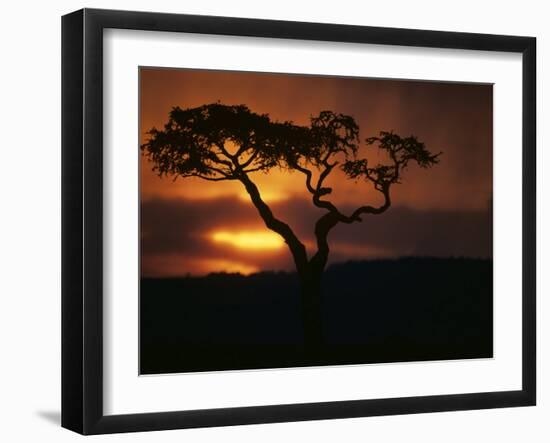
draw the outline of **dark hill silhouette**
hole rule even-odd
[[[299,280],[295,273],[265,272],[248,276],[221,273],[200,277],[166,278],[160,279],[146,278],[141,280],[140,303],[140,354],[141,374],[302,366],[317,365],[371,363],[492,357],[492,260],[464,258],[403,258],[394,260],[375,260],[337,264],[328,268],[323,275],[322,288],[323,348],[313,356],[307,353],[304,345]]]

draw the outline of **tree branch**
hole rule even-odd
[[[259,150],[255,149],[253,153],[251,155],[243,164],[239,164],[239,167],[243,168],[243,169],[250,165],[257,157],[259,153]],[[238,156],[237,159],[238,161]]]
[[[296,164],[292,166],[300,172],[302,172],[306,177],[306,186],[308,190],[311,194],[315,194],[316,190],[313,186],[312,183],[312,171],[298,164]]]
[[[229,171],[231,172],[229,175],[227,172],[213,166],[208,165],[207,168],[212,171],[221,175],[226,178],[228,178],[232,177],[233,174],[232,173],[234,171]]]
[[[384,202],[380,207],[375,207],[368,205],[357,208],[353,213],[350,218],[353,221],[361,221],[360,215],[365,214],[373,214],[377,215],[382,213],[386,211],[391,205],[390,190],[390,184],[386,184],[380,192],[382,192],[384,196]]]
[[[328,236],[331,230],[340,222],[348,224],[362,221],[361,215],[366,214],[380,214],[384,212],[391,206],[390,189],[389,183],[384,189],[380,191],[384,196],[384,203],[378,207],[369,206],[369,205],[359,207],[353,212],[351,216],[346,216],[341,213],[329,202],[320,202],[334,207],[334,210],[330,210],[318,219],[315,225],[315,232],[317,247],[317,251],[310,260],[310,264],[316,272],[322,272],[326,266],[330,250],[328,242]]]
[[[304,244],[300,242],[298,238],[292,230],[290,226],[275,217],[272,211],[269,207],[263,200],[257,187],[248,176],[247,174],[241,171],[238,178],[243,184],[259,214],[265,223],[266,227],[279,234],[284,239],[292,253],[297,269],[299,273],[303,272],[308,262],[306,249]]]
[[[323,189],[326,189],[330,191],[326,192],[327,193],[331,192],[331,188],[322,188],[322,185],[324,181],[332,171],[334,167],[339,163],[337,162],[333,162],[335,163],[329,164],[324,158],[323,162],[325,169],[321,172],[316,188],[316,192],[317,194],[321,193]]]
[[[235,157],[235,156],[230,154],[225,148],[225,147],[222,142],[221,146],[220,144],[216,144],[216,145],[223,155],[225,155],[230,161],[234,161]]]
[[[314,231],[317,245],[317,251],[310,260],[310,264],[316,273],[322,273],[327,263],[330,250],[328,242],[328,233],[340,222],[338,215],[332,212],[327,212],[316,222]]]
[[[242,172],[247,174],[250,173],[260,171],[264,169],[264,167],[260,166],[257,167],[248,169],[242,169]]]
[[[322,196],[332,193],[332,188],[323,188],[322,186],[324,181],[338,163],[336,162],[329,164],[325,158],[323,161],[325,168],[321,173],[319,177],[318,181],[313,193],[313,202],[317,207],[325,209],[331,213],[340,221],[346,221],[347,217],[339,211],[337,207],[331,202],[326,200],[321,200]]]
[[[220,181],[229,180],[235,180],[235,178],[231,177],[225,177],[227,176],[221,177],[213,177],[205,176],[197,173],[193,173],[191,174],[187,174],[179,176],[183,178],[190,177],[195,177],[200,178],[204,180],[216,182]],[[178,176],[175,176],[174,179],[175,180]]]

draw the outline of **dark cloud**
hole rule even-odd
[[[176,253],[184,252],[191,254],[202,251],[205,247],[204,235],[213,230],[222,227],[226,229],[237,226],[242,229],[249,227],[261,228],[262,224],[260,219],[256,220],[255,208],[251,205],[241,202],[237,199],[220,198],[214,199],[188,200],[184,199],[154,199],[141,203],[141,231],[142,239],[141,246],[143,254]]]
[[[158,257],[164,257],[163,264],[172,256],[176,260],[195,260],[212,259],[242,263],[262,269],[292,269],[291,257],[286,249],[274,252],[241,251],[231,247],[213,243],[208,238],[208,233],[217,230],[235,231],[265,229],[262,221],[251,204],[240,199],[220,198],[195,200],[179,199],[153,199],[142,203],[141,214],[141,230],[142,234],[141,251],[145,274],[162,274],[162,269],[151,269],[159,264]],[[447,256],[492,257],[492,217],[488,203],[486,211],[470,211],[424,210],[402,207],[392,207],[384,215],[364,217],[363,222],[350,225],[339,224],[332,232],[330,238],[332,252],[331,262],[374,257],[423,256]],[[306,200],[292,199],[271,204],[272,209],[277,216],[291,225],[300,238],[310,246],[314,244],[313,229],[315,220],[323,213]],[[349,213],[352,207],[341,209]]]

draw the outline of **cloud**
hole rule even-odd
[[[192,200],[191,199],[154,199],[143,202],[141,208],[141,233],[142,272],[146,275],[197,273],[214,271],[217,263],[236,264],[233,270],[244,270],[293,269],[292,259],[286,248],[273,251],[239,250],[227,244],[212,242],[207,235],[217,230],[229,231],[258,230],[267,229],[252,204],[239,199],[225,198]],[[422,210],[403,207],[393,207],[381,216],[365,216],[363,222],[350,225],[339,224],[330,234],[331,263],[353,259],[406,256],[449,256],[492,257],[492,217],[489,208],[485,211],[447,210]],[[314,244],[313,228],[315,221],[323,212],[312,205],[310,201],[299,199],[291,199],[270,204],[276,216],[288,223],[311,251]],[[354,208],[348,207],[341,210],[350,213]]]

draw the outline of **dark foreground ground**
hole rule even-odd
[[[487,260],[424,258],[406,258],[398,260],[383,260],[346,263],[332,266],[326,271],[323,282],[323,318],[326,347],[314,357],[304,351],[298,283],[295,275],[290,273],[264,273],[247,276],[226,274],[170,279],[142,279],[140,295],[140,362],[142,374],[260,368],[456,359],[492,357],[493,328],[492,307],[492,262]]]

